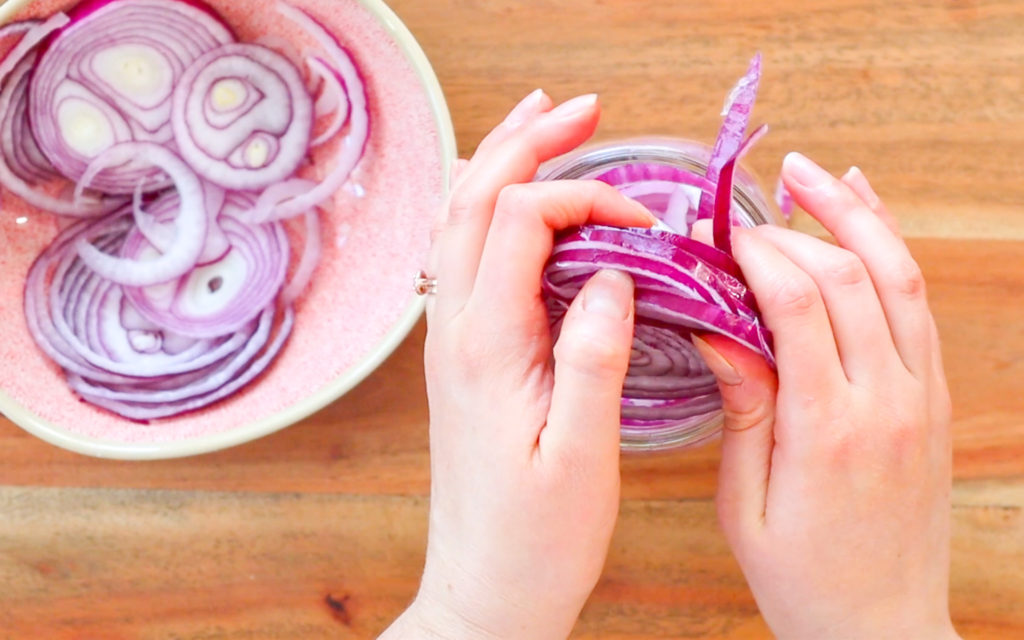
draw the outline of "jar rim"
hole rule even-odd
[[[705,174],[713,149],[709,145],[692,139],[667,136],[641,136],[590,143],[542,164],[536,175],[536,180],[560,180],[583,179],[600,171],[634,163],[661,163],[689,170],[700,175]],[[734,174],[733,197],[745,215],[750,218],[748,226],[760,224],[784,224],[781,214],[772,207],[764,195],[765,191],[754,173],[740,161]]]

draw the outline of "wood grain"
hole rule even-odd
[[[367,638],[384,629],[414,594],[422,561],[426,524],[425,499],[311,494],[0,488],[0,508],[7,516],[0,526],[0,577],[5,588],[4,608],[0,608],[0,638],[207,639]],[[724,541],[717,532],[713,504],[701,501],[628,501],[623,507],[604,575],[577,625],[575,638],[764,638],[768,634]],[[1011,505],[958,505],[954,511],[952,596],[954,616],[965,637],[1003,639],[1024,628],[1024,588],[1018,572],[1024,557],[1019,541],[1024,534],[1024,502]]]
[[[598,90],[605,111],[598,139],[666,133],[711,141],[723,96],[755,50],[762,51],[767,66],[755,117],[773,127],[748,162],[770,188],[784,152],[799,148],[836,172],[859,164],[898,216],[928,279],[955,405],[955,464],[952,608],[959,630],[968,638],[1024,638],[1024,392],[1024,101],[1024,4],[1016,0],[766,0],[759,2],[688,0],[391,0],[391,5],[420,40],[445,89],[464,156],[519,98],[540,85],[557,98]],[[44,445],[0,417],[0,640],[368,638],[385,626],[413,593],[422,561],[428,488],[427,417],[420,356],[425,331],[421,324],[390,359],[362,385],[320,413],[280,433],[231,450],[184,460],[135,464],[89,459]],[[712,497],[719,455],[715,445],[699,450],[623,460],[624,508],[606,571],[577,628],[578,638],[766,638],[767,631],[714,523]],[[817,226],[798,214],[795,227],[817,233]]]

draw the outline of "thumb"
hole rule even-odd
[[[633,281],[627,274],[611,270],[602,270],[595,274],[576,297],[565,316],[554,352],[554,381],[547,425],[541,434],[539,445],[543,454],[546,448],[557,456],[573,458],[573,466],[583,469],[609,467],[618,470],[621,393],[630,357],[633,329]]]
[[[737,526],[760,522],[764,516],[773,444],[773,432],[777,387],[777,377],[760,355],[724,336],[708,335],[701,337],[693,335],[693,343],[717,379],[723,401],[724,423],[722,451],[716,500],[720,522],[729,538]]]

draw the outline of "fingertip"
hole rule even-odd
[[[691,238],[708,245],[713,245],[713,224],[711,219],[702,219],[694,222],[690,231]],[[737,227],[733,231],[734,235],[741,229]]]
[[[713,347],[705,340],[695,333],[690,339],[708,367],[722,385],[729,386],[735,386],[743,383],[743,378],[735,366],[718,350]]]
[[[712,370],[720,380],[730,386],[736,386],[752,382],[760,388],[774,389],[775,374],[762,355],[739,343],[725,336],[714,334],[704,334],[700,336],[694,336],[694,344]],[[713,365],[705,353],[716,359]],[[722,367],[723,362],[729,369]],[[703,345],[698,344],[699,340]]]
[[[785,156],[782,165],[782,175],[787,187],[792,193],[794,190],[802,192],[819,189],[831,183],[835,178],[819,165],[801,153],[794,151]]]
[[[552,119],[566,120],[579,118],[590,115],[594,115],[600,108],[598,95],[595,92],[574,97],[564,102],[551,110],[548,114]]]
[[[627,274],[613,270],[601,270],[590,278],[565,315],[554,350],[554,381],[547,424],[540,433],[539,448],[574,456],[576,466],[600,470],[604,473],[617,473],[621,400],[623,383],[628,369],[633,335],[633,281]]]
[[[783,161],[782,179],[793,199],[800,207],[834,233],[837,225],[850,213],[862,208],[865,212],[874,212],[845,180],[836,177],[802,154],[792,151]],[[852,174],[848,171],[846,175],[856,177],[857,171]]]
[[[870,209],[877,212],[881,201],[864,174],[859,167],[853,165],[842,178],[841,181],[849,187],[861,200]]]
[[[660,220],[644,205],[640,202],[630,197],[619,193],[625,201],[626,200],[632,210],[631,213],[635,214],[634,218],[638,227],[649,228],[653,227],[659,224]]]
[[[514,129],[520,126],[533,116],[550,108],[550,100],[542,89],[538,88],[533,91],[523,98],[507,115],[502,123],[509,129]],[[547,109],[543,109],[545,101],[548,103]]]
[[[602,269],[591,277],[573,301],[564,319],[554,351],[556,366],[561,366],[566,380],[603,380],[608,384],[603,387],[599,384],[594,387],[594,396],[614,394],[617,400],[621,391],[621,384],[627,368],[632,341],[634,306],[634,283],[629,275],[616,270]]]
[[[613,319],[624,320],[629,319],[633,312],[633,304],[634,282],[629,275],[621,271],[610,269],[600,269],[586,284],[581,293],[581,309],[588,314],[596,314]]]

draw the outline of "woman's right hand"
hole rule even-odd
[[[956,637],[948,612],[951,466],[950,403],[935,324],[928,306],[923,278],[887,211],[857,169],[838,180],[798,153],[789,155],[782,176],[795,201],[834,234],[839,246],[775,226],[736,231],[733,249],[774,337],[778,368],[777,378],[757,355],[717,335],[696,344],[719,378],[726,415],[717,503],[720,522],[769,627],[781,639],[924,639]]]

